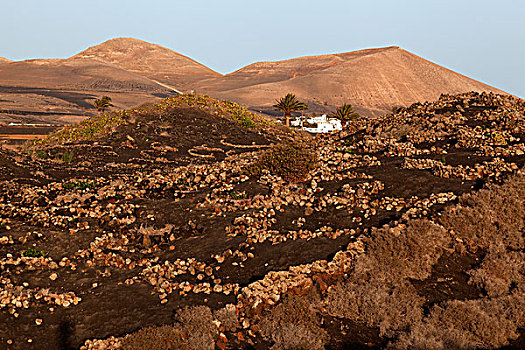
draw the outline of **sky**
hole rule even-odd
[[[229,73],[253,62],[285,59],[299,56],[346,52],[360,49],[395,45],[450,69],[525,99],[525,1],[521,0],[320,0],[266,0],[262,1],[238,0],[146,0],[94,0],[86,1],[64,0],[0,0],[0,56],[15,60],[35,58],[67,58],[89,47],[115,37],[132,37],[161,45],[186,55],[221,73]]]

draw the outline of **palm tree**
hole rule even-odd
[[[288,93],[287,95],[279,100],[276,100],[276,104],[274,106],[276,109],[281,111],[284,113],[285,123],[286,126],[290,126],[290,119],[292,112],[301,110],[305,110],[309,107],[303,102],[297,100],[294,94]]]
[[[106,96],[104,96],[100,99],[95,100],[94,104],[97,109],[99,112],[103,112],[110,107],[113,106],[111,97]]]
[[[343,128],[348,121],[353,120],[359,117],[359,114],[355,112],[350,104],[345,104],[337,108],[336,112],[331,115],[331,116],[340,120],[342,124]]]

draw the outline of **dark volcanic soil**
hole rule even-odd
[[[391,118],[404,118],[404,124],[389,121],[352,126],[361,132],[315,138],[302,136],[302,142],[319,156],[319,167],[302,183],[288,183],[273,174],[248,177],[245,170],[266,148],[291,136],[261,128],[243,128],[234,121],[197,108],[173,108],[158,113],[151,109],[134,113],[111,133],[95,140],[49,146],[29,155],[0,152],[0,334],[0,348],[78,349],[87,339],[121,336],[147,326],[173,323],[173,313],[183,306],[204,304],[216,309],[239,302],[239,296],[272,271],[285,271],[294,266],[333,259],[335,254],[369,233],[373,227],[403,223],[414,218],[434,218],[461,195],[483,187],[485,183],[500,182],[524,165],[523,140],[514,143],[512,133],[523,132],[523,114],[516,124],[502,117],[493,129],[477,130],[465,122],[487,117],[471,112],[466,121],[458,121],[453,108],[426,125],[436,115],[426,111],[427,117],[399,114]],[[462,255],[444,255],[433,268],[430,278],[412,281],[419,294],[426,299],[425,309],[445,300],[479,299],[485,292],[469,284],[466,271],[478,265],[484,251]],[[385,347],[388,340],[367,323],[325,315],[324,327],[331,336],[330,349]],[[242,331],[246,339],[233,347],[253,348],[268,347],[269,341]],[[31,248],[46,254],[41,257],[25,257]],[[448,138],[456,138],[460,147],[441,142]],[[64,154],[73,156],[64,161]]]

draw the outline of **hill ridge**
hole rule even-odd
[[[481,84],[491,89],[496,89],[500,93],[507,95],[514,96],[512,97],[517,97],[507,92],[483,82],[470,77],[466,75],[453,70],[444,66],[438,64],[422,57],[415,54],[402,48],[398,47],[398,48],[406,54],[407,54],[431,64],[445,70],[460,76],[478,84]]]
[[[150,79],[172,86],[181,91],[187,91],[191,90],[196,82],[205,79],[221,77],[221,74],[189,57],[157,44],[153,44],[139,39],[129,38],[114,38],[89,48],[69,58],[69,60],[74,60],[80,58],[95,58],[132,72],[137,73]]]
[[[354,51],[335,53],[315,55],[310,55],[294,57],[280,60],[264,61],[259,61],[249,64],[238,69],[225,75],[230,75],[247,68],[261,64],[265,64],[280,63],[311,59],[328,58],[336,57],[341,59],[341,56],[351,55],[363,53],[370,54],[377,53],[385,51],[392,49],[401,49],[397,46],[388,46],[386,47],[374,48],[362,49]]]
[[[103,46],[104,44],[108,44],[114,42],[133,42],[150,45],[170,52],[183,57],[204,68],[210,71],[219,75],[223,75],[221,73],[217,72],[203,64],[192,58],[188,56],[169,48],[163,46],[158,44],[148,42],[143,40],[130,37],[116,37],[118,38],[113,38],[105,41],[97,45],[91,46],[75,55],[74,55],[67,59],[72,59],[83,54],[91,49]]]
[[[383,48],[367,49],[344,53],[315,56],[307,56],[279,61],[259,62],[249,65],[223,77],[200,82],[197,86],[197,90],[223,99],[230,99],[254,109],[272,113],[272,104],[274,100],[291,91],[310,106],[310,111],[324,113],[333,111],[334,107],[350,102],[362,115],[377,116],[389,112],[393,106],[404,106],[420,101],[436,100],[442,94],[454,94],[472,91],[483,91],[508,94],[499,89],[478,81],[416,55],[397,46],[389,46]]]

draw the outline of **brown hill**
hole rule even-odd
[[[145,42],[137,39],[129,38],[116,38],[90,48],[74,56],[73,58],[95,58],[99,59],[126,70],[145,76],[149,78],[175,87],[181,90],[192,89],[194,83],[200,80],[222,76],[220,74],[193,60],[181,54],[161,46]]]
[[[1,57],[0,58],[0,64],[5,63],[13,62],[11,60]]]
[[[348,53],[304,57],[274,62],[261,62],[250,65],[225,76],[199,82],[195,88],[200,92],[204,92],[220,98],[227,98],[248,106],[253,109],[270,110],[274,100],[289,92],[294,92],[299,98],[308,102],[313,111],[326,111],[344,103],[350,103],[361,113],[368,115],[379,115],[391,110],[392,106],[406,106],[418,101],[436,100],[442,93],[452,94],[470,91],[484,91],[502,93],[502,91],[459,74],[421,58],[398,47],[362,50]]]

